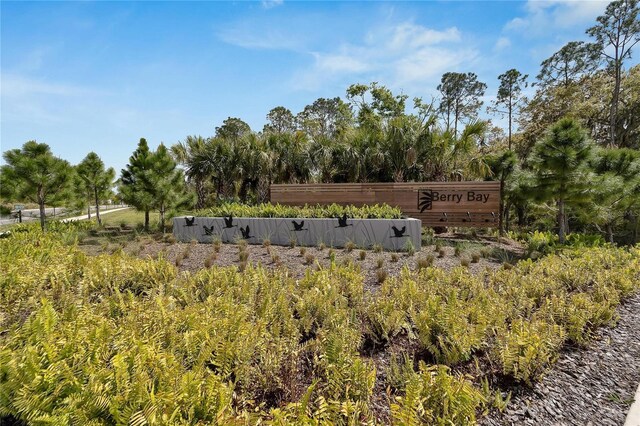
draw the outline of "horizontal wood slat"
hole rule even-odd
[[[270,202],[288,205],[340,204],[345,205],[386,204],[400,208],[405,215],[422,220],[423,225],[430,226],[496,227],[498,222],[500,199],[500,182],[477,182],[421,182],[399,183],[357,183],[335,184],[275,184],[270,187]],[[431,202],[425,201],[425,197],[431,198]]]

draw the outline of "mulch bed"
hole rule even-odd
[[[615,327],[600,329],[592,343],[587,348],[569,348],[563,351],[554,367],[531,389],[524,386],[514,386],[511,401],[504,412],[493,412],[479,420],[479,424],[486,426],[507,425],[623,425],[640,379],[640,293],[624,302],[618,309],[620,319]],[[443,246],[445,256],[439,257],[432,244],[411,256],[397,252],[398,261],[392,262],[393,253],[367,250],[364,260],[360,260],[360,248],[349,252],[344,249],[334,249],[338,264],[348,259],[359,266],[364,276],[365,289],[375,292],[380,288],[376,274],[378,259],[383,259],[383,268],[390,277],[399,276],[403,268],[416,269],[418,260],[430,255],[434,255],[434,266],[448,270],[460,265],[461,257],[455,256],[453,246]],[[268,268],[287,267],[296,278],[303,277],[307,268],[329,267],[329,248],[306,247],[304,256],[300,254],[300,247],[289,247],[248,245],[248,263],[262,265]],[[142,258],[155,257],[161,254],[172,263],[183,253],[189,253],[177,267],[182,271],[195,272],[205,267],[205,262],[213,252],[213,246],[209,244],[165,243],[147,239],[124,244],[124,251]],[[383,375],[391,353],[411,352],[418,356],[409,341],[397,341],[381,352],[374,351],[368,355],[377,367],[379,383],[385,383]],[[238,245],[222,244],[213,266],[239,266]],[[388,421],[388,391],[378,386],[374,392],[372,407],[382,422]],[[479,242],[486,246],[505,250],[516,257],[522,254],[522,247],[511,241],[499,242],[487,239]],[[502,263],[495,259],[481,258],[478,263],[470,263],[469,268],[471,273],[477,274],[500,267]],[[107,246],[82,245],[83,250],[91,255],[116,249],[116,244]],[[455,242],[461,238],[453,234],[439,237]],[[307,253],[315,259],[311,265],[304,264]],[[274,264],[272,256],[278,256],[279,262]]]
[[[620,317],[615,328],[604,328],[599,330],[597,340],[586,348],[565,350],[551,371],[531,389],[514,396],[504,413],[494,413],[481,420],[480,424],[485,426],[504,425],[623,425],[640,380],[640,293],[622,303],[618,309]]]
[[[364,276],[365,289],[376,292],[379,287],[377,272],[378,259],[382,259],[382,269],[386,271],[389,277],[399,276],[405,266],[412,270],[416,269],[419,260],[433,255],[433,266],[447,270],[461,265],[461,259],[468,256],[464,253],[459,257],[455,255],[454,246],[443,246],[444,256],[440,257],[434,246],[423,246],[421,250],[410,256],[402,252],[395,253],[385,252],[376,253],[372,250],[365,250],[365,260],[360,260],[360,249],[355,249],[350,252],[344,249],[333,249],[335,253],[336,263],[340,264],[349,259],[360,268]],[[318,265],[328,268],[330,248],[304,247],[305,254],[301,256],[300,247],[293,248],[278,246],[263,247],[259,245],[247,245],[247,252],[249,253],[248,262],[254,265],[260,264],[269,269],[285,266],[295,278],[303,277],[308,268],[316,269]],[[205,262],[215,252],[212,244],[167,243],[148,240],[137,242],[127,242],[123,251],[142,258],[150,257],[154,258],[161,254],[173,264],[182,253],[188,252],[188,256],[179,263],[178,268],[181,271],[195,272],[206,267]],[[234,244],[223,244],[212,266],[239,266],[238,246]],[[468,267],[471,273],[477,274],[489,269],[496,269],[503,264],[496,259],[480,258],[477,263],[470,263]],[[98,245],[80,245],[87,254],[97,254],[117,248],[118,244],[112,244],[106,249]],[[518,249],[505,244],[501,245],[494,243],[485,246],[502,248],[510,252]],[[309,265],[304,262],[307,255],[313,256],[313,261]],[[279,257],[279,263],[273,263],[273,256]],[[396,257],[397,261],[392,260]]]

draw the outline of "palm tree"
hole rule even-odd
[[[196,208],[203,208],[206,202],[207,194],[205,190],[205,183],[212,178],[215,170],[215,164],[217,160],[212,154],[216,151],[207,148],[209,141],[201,136],[187,136],[184,142],[180,142],[171,147],[171,151],[176,161],[185,167],[185,174],[188,181],[194,185],[197,197]]]

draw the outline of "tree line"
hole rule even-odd
[[[586,32],[591,41],[571,41],[541,63],[539,74],[534,79],[513,68],[497,76],[499,85],[494,102],[485,106],[483,102],[487,87],[474,72],[447,72],[441,77],[437,96],[427,100],[397,93],[377,83],[349,85],[343,98],[319,98],[296,114],[282,105],[269,110],[264,127],[254,132],[241,118],[229,117],[208,137],[195,134],[168,148],[162,145],[152,153],[143,138],[122,173],[117,186],[123,199],[146,213],[146,228],[149,210],[159,210],[163,220],[165,212],[195,202],[196,209],[234,198],[246,202],[266,201],[272,183],[500,180],[502,196],[500,231],[509,230],[515,217],[518,225],[557,229],[561,239],[571,230],[594,230],[606,234],[611,241],[620,232],[637,241],[640,211],[640,165],[640,66],[625,68],[640,37],[637,0],[621,0],[610,3],[604,12]],[[489,120],[479,118],[485,113],[505,120],[504,130]],[[536,90],[530,99],[523,95],[528,86]]]
[[[162,144],[154,151],[150,150],[145,139],[141,139],[126,168],[121,171],[121,177],[115,182],[116,173],[112,167],[106,168],[104,163],[96,153],[90,152],[77,166],[72,166],[69,162],[54,155],[48,145],[34,141],[26,142],[22,148],[10,150],[2,153],[6,164],[0,168],[0,195],[10,200],[26,201],[38,204],[40,212],[40,224],[43,231],[46,227],[46,206],[59,205],[63,204],[73,208],[87,207],[89,218],[91,205],[95,206],[96,221],[101,225],[100,208],[101,202],[115,197],[145,213],[144,229],[149,230],[149,212],[156,209],[160,214],[160,229],[164,229],[166,211],[182,208],[191,208],[193,204],[193,197],[186,187],[184,175],[166,147]]]

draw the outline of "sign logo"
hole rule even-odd
[[[421,213],[427,210],[431,210],[433,205],[433,190],[421,190],[418,194],[418,208]]]

